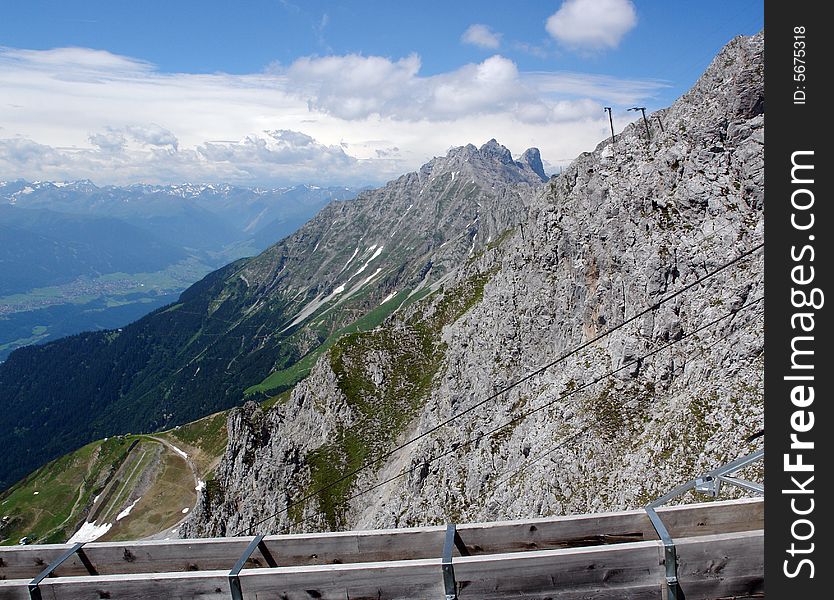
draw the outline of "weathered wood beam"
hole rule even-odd
[[[480,555],[454,558],[460,600],[501,600],[513,598],[543,598],[558,595],[559,599],[636,600],[661,598],[664,578],[662,545],[657,540],[602,546]],[[239,576],[246,599],[281,598],[285,600],[333,600],[382,598],[399,599],[443,598],[440,558],[393,561],[246,569]],[[763,582],[763,530],[683,538],[678,541],[681,584],[688,600],[699,600],[757,593]],[[112,600],[143,600],[147,598],[182,598],[212,600],[230,597],[227,570],[212,570],[199,572],[63,577],[44,580],[41,587],[44,599],[77,600],[108,598]],[[0,598],[18,599],[26,583],[8,581],[0,590]]]
[[[577,547],[658,539],[644,510],[620,512],[547,518],[508,522],[463,524],[458,526],[458,532],[473,555]],[[419,528],[267,536],[264,541],[279,565],[288,566],[381,561],[391,558],[403,560],[440,557],[446,527],[423,527]],[[85,553],[100,574],[229,570],[252,538],[213,538],[185,540],[89,543],[84,548]],[[763,503],[760,498],[666,507],[658,511],[674,537],[685,537],[759,529],[763,527]],[[32,578],[66,549],[67,545],[43,545],[39,546],[19,546],[0,549],[0,579]],[[55,572],[59,576],[83,575],[87,572],[77,557],[71,557]],[[266,566],[263,558],[257,550],[248,562],[247,567]]]

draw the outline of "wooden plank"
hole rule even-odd
[[[69,548],[70,544],[50,544],[46,545],[14,546],[0,548],[0,580],[25,578],[32,579]],[[74,556],[66,560],[68,566],[67,573],[87,573],[78,557]]]
[[[496,523],[458,525],[458,530],[465,543],[477,552],[504,552],[516,550],[546,549],[564,547],[576,547],[624,541],[654,540],[659,539],[644,510],[605,513]],[[703,503],[659,508],[658,513],[673,537],[683,537],[754,530],[763,527],[764,517],[763,498]]]
[[[578,597],[584,598],[593,593],[598,598],[613,599],[637,597],[648,592],[657,594],[664,570],[661,564],[662,550],[659,542],[649,541],[605,546],[468,557],[455,560],[455,574],[460,586],[459,595],[462,600],[495,600],[533,593],[558,594],[559,598]]]
[[[454,567],[459,578],[461,599],[517,597],[524,590],[540,592],[569,588],[594,589],[598,586],[608,587],[612,594],[600,598],[622,598],[623,584],[657,588],[660,551],[657,541],[598,548],[540,551],[464,558]],[[249,569],[240,574],[245,599],[278,598],[285,600],[331,600],[383,598],[402,599],[443,598],[441,559],[287,567],[272,569]],[[138,600],[148,598],[190,598],[212,600],[229,597],[227,573],[223,571],[164,573],[150,577],[139,574],[93,577],[89,576],[56,578],[45,581],[42,586],[44,599],[82,600],[106,597],[115,600]],[[587,565],[600,566],[597,570]]]
[[[47,579],[40,585],[43,600],[74,600],[107,598],[113,600],[183,600],[187,599],[214,600],[230,600],[231,596],[227,571],[209,571],[207,572],[161,573],[151,576],[136,574],[99,577],[88,576]]]
[[[28,591],[28,585],[29,579],[25,580],[0,580],[0,600],[31,600]]]
[[[461,600],[503,600],[513,598],[543,598],[556,596],[565,600],[644,600],[660,598],[665,572],[662,562],[662,546],[657,540],[604,546],[492,554],[455,558],[454,565]],[[241,573],[241,585],[246,599],[327,600],[386,598],[402,600],[443,597],[440,559],[415,560],[247,569]],[[763,531],[684,538],[678,541],[681,581],[688,600],[694,600],[756,593],[762,581],[763,559]],[[42,585],[45,599],[80,600],[107,598],[114,600],[138,600],[148,598],[181,598],[215,600],[229,597],[227,572],[215,571],[200,572],[66,577],[46,580]]]
[[[519,521],[460,525],[457,530],[473,554],[498,553],[575,547],[656,539],[656,534],[643,510],[535,519]],[[440,557],[445,535],[445,526],[417,528],[269,536],[264,540],[279,565],[288,566],[382,561],[390,558],[404,560]],[[85,553],[101,574],[211,570],[229,570],[252,538],[216,538],[214,539],[91,543],[84,546]],[[705,503],[659,509],[659,513],[674,537],[712,534],[762,528],[763,504],[761,499]],[[66,545],[20,546],[0,549],[0,579],[32,578],[65,549]],[[87,571],[75,556],[57,570],[59,576],[82,575]],[[263,559],[257,551],[246,565],[249,567],[265,566]]]
[[[764,534],[763,530],[726,535],[718,535],[681,539],[676,545],[679,560],[678,567],[678,576],[687,600],[696,600],[723,597],[745,597],[764,593]]]

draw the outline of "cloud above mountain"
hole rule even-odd
[[[565,0],[557,12],[550,16],[546,23],[546,29],[551,36],[564,45],[575,50],[590,52],[616,48],[626,34],[637,25],[636,9],[630,0]]]
[[[24,178],[52,180],[88,179],[105,182],[115,181],[120,183],[144,181],[154,183],[192,181],[258,183],[281,181],[365,182],[377,178],[377,172],[367,163],[348,155],[341,146],[327,146],[300,132],[286,130],[264,131],[261,135],[250,135],[238,141],[208,141],[193,148],[179,148],[171,144],[150,144],[144,147],[130,147],[130,141],[121,133],[109,131],[89,136],[94,148],[57,148],[22,138],[0,139],[0,173],[15,173]],[[101,174],[110,172],[119,176],[105,179]],[[25,173],[38,173],[38,177],[31,177]]]
[[[0,112],[0,178],[54,179],[87,177],[102,183],[209,181],[286,184],[302,182],[376,184],[416,167],[450,147],[495,137],[518,152],[532,145],[540,147],[545,160],[561,164],[594,145],[607,133],[602,106],[612,102],[625,105],[648,99],[665,85],[661,82],[562,72],[523,72],[512,60],[498,54],[442,73],[424,74],[421,58],[415,53],[398,59],[356,54],[300,58],[288,65],[273,65],[260,74],[198,74],[162,72],[146,61],[86,48],[23,50],[0,47],[0,86],[4,90]]]

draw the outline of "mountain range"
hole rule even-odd
[[[331,200],[352,198],[357,191],[349,188],[303,186],[275,189],[244,188],[225,185],[115,186],[98,187],[88,181],[62,183],[17,181],[0,183],[0,345],[0,361],[16,348],[87,330],[117,328],[175,300],[179,292],[213,270],[239,257],[251,256],[291,233]]]
[[[354,201],[333,201],[299,229],[253,258],[237,260],[199,280],[172,303],[121,329],[89,333],[15,351],[0,368],[0,441],[7,450],[0,472],[0,489],[39,465],[64,454],[0,496],[3,502],[29,495],[82,443],[119,434],[170,430],[165,439],[212,448],[194,508],[175,530],[182,537],[392,527],[638,508],[681,482],[762,444],[748,435],[762,430],[764,155],[763,34],[732,40],[690,91],[669,107],[651,114],[651,127],[636,122],[577,158],[559,177],[546,178],[537,149],[515,157],[496,141],[459,147],[376,190],[362,191]],[[81,494],[76,528],[96,511],[95,484]],[[204,425],[186,422],[224,408]],[[106,439],[87,446],[113,453]],[[754,469],[741,475],[754,481],[763,475]],[[126,507],[114,504],[105,509],[114,515]]]
[[[764,34],[734,39],[714,60],[695,86],[671,106],[651,114],[651,127],[638,121],[579,157],[561,175],[529,191],[525,216],[516,226],[457,263],[431,294],[389,316],[379,329],[345,335],[318,360],[307,378],[271,407],[250,402],[229,412],[227,449],[189,519],[178,531],[182,537],[405,527],[637,509],[685,481],[761,447],[762,437],[750,438],[763,427],[763,380]],[[748,468],[742,477],[761,482],[762,469]]]
[[[516,161],[507,149],[492,140],[479,149],[472,145],[458,148],[377,190],[362,192],[355,200],[331,202],[299,230],[254,258],[237,260],[209,275],[183,292],[177,301],[121,329],[79,334],[51,343],[16,350],[0,368],[0,393],[5,409],[0,419],[0,441],[9,443],[13,454],[0,471],[0,487],[5,487],[33,468],[87,442],[108,435],[170,427],[240,403],[246,393],[275,394],[289,388],[306,375],[316,358],[349,330],[370,329],[395,310],[431,292],[454,269],[524,218],[527,189],[541,184],[545,177],[538,151],[532,148]],[[97,204],[97,192],[86,199],[90,206]]]

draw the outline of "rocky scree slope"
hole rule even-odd
[[[19,349],[0,368],[0,443],[12,452],[0,465],[0,491],[33,468],[95,439],[127,432],[154,431],[180,424],[241,403],[245,389],[258,394],[278,394],[306,375],[318,355],[349,329],[368,329],[395,310],[424,296],[456,267],[526,215],[525,207],[544,178],[538,151],[531,148],[516,162],[508,150],[492,140],[479,149],[472,145],[458,148],[377,190],[364,192],[356,200],[332,202],[299,230],[254,258],[237,261],[212,273],[186,290],[175,304],[160,309],[121,330],[80,334],[41,346]]]
[[[264,411],[253,402],[230,413],[227,453],[180,534],[190,536],[404,526],[613,510],[640,506],[679,483],[756,447],[744,438],[762,428],[762,302],[739,310],[763,294],[762,252],[742,261],[573,356],[353,477],[352,470],[498,391],[502,387],[759,244],[763,238],[763,39],[763,35],[732,40],[691,90],[659,115],[666,127],[647,140],[642,122],[580,157],[533,202],[526,223],[463,263],[438,291],[392,316],[378,329],[345,337],[330,350],[284,402]],[[476,438],[527,410],[553,404],[487,437]],[[562,396],[625,364],[616,375],[567,397]],[[677,339],[675,344],[643,360],[634,359]],[[726,314],[731,316],[696,334],[698,328]],[[374,492],[352,497],[375,484]],[[404,471],[404,477],[379,485]]]

